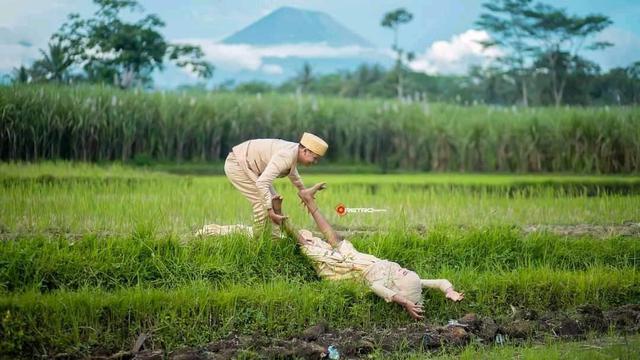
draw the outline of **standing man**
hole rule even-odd
[[[326,152],[328,145],[324,140],[310,133],[305,132],[298,143],[277,139],[256,139],[246,141],[234,147],[225,162],[225,173],[231,182],[247,199],[252,204],[254,220],[253,231],[254,236],[259,236],[265,227],[268,216],[274,224],[280,225],[284,217],[275,213],[272,207],[272,197],[277,195],[272,183],[277,178],[287,176],[298,190],[304,190],[304,186],[297,169],[298,163],[308,166],[316,163]],[[275,237],[279,237],[278,228],[274,227],[272,233]]]

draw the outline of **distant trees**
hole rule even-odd
[[[526,14],[532,0],[500,0],[485,3],[481,5],[489,12],[482,13],[476,25],[490,33],[491,39],[480,43],[486,48],[496,47],[501,49],[504,53],[500,56],[499,60],[508,70],[515,79],[521,94],[521,102],[524,107],[528,106],[528,75],[530,71],[526,60],[533,50],[528,41],[533,21]]]
[[[468,75],[429,75],[405,69],[404,84],[405,100],[410,96],[414,99],[449,102],[463,104],[491,104],[509,106],[522,103],[522,94],[518,83],[512,72],[506,72],[499,65],[486,68],[475,66],[470,68]],[[598,65],[581,57],[569,58],[569,54],[562,54],[557,69],[559,75],[566,78],[563,99],[563,104],[578,105],[623,105],[640,104],[640,61],[626,67],[615,68],[603,73]],[[392,98],[397,97],[395,86],[395,69],[386,70],[380,65],[361,64],[357,69],[327,74],[315,74],[307,85],[305,93],[360,98]],[[555,105],[553,91],[546,70],[539,70],[528,75],[527,80],[528,106],[542,106]],[[271,91],[285,93],[295,92],[300,85],[300,73],[279,85],[256,82],[240,84],[235,87],[236,91],[248,93],[266,93]],[[547,57],[540,57],[532,64],[532,68],[543,69],[548,68]]]
[[[533,4],[531,0],[498,0],[484,3],[483,7],[488,11],[481,14],[476,24],[491,34],[492,39],[481,43],[485,47],[496,47],[505,53],[499,58],[508,73],[513,74],[521,93],[521,104],[528,106],[528,85],[534,72],[545,75],[555,105],[559,106],[562,102],[569,76],[576,71],[575,75],[580,75],[580,71],[585,70],[585,60],[579,55],[583,49],[600,50],[612,45],[607,42],[587,41],[612,23],[610,19],[604,15],[592,14],[585,16],[570,15],[563,9],[540,3]]]
[[[304,62],[303,66],[297,76],[297,80],[298,84],[297,92],[302,93],[307,92],[312,81],[313,81],[313,77],[311,65],[307,62]]]
[[[40,49],[41,59],[37,60],[29,67],[22,65],[14,69],[10,78],[13,83],[31,83],[52,82],[65,83],[72,79],[69,70],[73,63],[67,54],[64,48],[60,43],[50,42],[48,45],[48,52]]]
[[[381,22],[381,26],[389,28],[393,31],[394,37],[392,48],[396,53],[396,61],[395,68],[397,95],[399,99],[403,98],[403,61],[405,60],[405,56],[407,61],[413,60],[415,54],[409,52],[405,55],[403,49],[399,46],[398,34],[400,25],[408,23],[413,19],[413,15],[402,7],[385,14]]]
[[[68,55],[64,46],[58,42],[56,43],[48,43],[48,53],[41,49],[40,52],[43,57],[42,59],[35,61],[31,67],[31,76],[37,81],[53,81],[62,83],[67,81],[69,78],[69,69],[73,63],[73,59]]]
[[[556,107],[561,104],[569,72],[580,68],[584,63],[584,59],[578,56],[583,49],[596,50],[603,49],[612,45],[611,43],[595,41],[587,44],[587,40],[604,29],[612,23],[610,19],[604,15],[592,14],[583,17],[568,15],[564,9],[555,8],[549,5],[539,3],[532,9],[527,11],[527,16],[534,20],[531,36],[535,45],[535,55],[539,58],[544,57],[548,76],[551,86]]]
[[[29,72],[29,69],[23,65],[22,65],[17,68],[13,69],[11,78],[13,83],[22,84],[30,82],[31,78],[31,76]]]
[[[84,69],[83,80],[90,82],[112,83],[122,88],[128,88],[137,84],[146,85],[151,82],[151,73],[155,70],[162,70],[166,61],[170,61],[181,67],[186,68],[204,78],[212,77],[214,67],[203,59],[205,55],[199,47],[185,44],[173,44],[166,41],[158,30],[166,24],[157,16],[152,13],[135,22],[127,22],[121,14],[125,11],[134,12],[142,9],[135,0],[93,0],[99,9],[89,18],[81,18],[79,14],[69,14],[68,19],[52,37],[47,52],[41,50],[43,58],[34,62],[30,68],[21,67],[14,77],[14,82],[66,82],[71,78],[69,72],[73,67]]]

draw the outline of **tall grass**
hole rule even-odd
[[[557,171],[591,173],[630,173],[640,171],[640,111],[636,108],[562,108],[507,109],[481,106],[467,107],[439,104],[408,104],[379,100],[351,100],[335,98],[271,95],[258,97],[234,94],[178,94],[125,92],[111,88],[89,87],[14,86],[0,88],[0,160],[67,159],[89,161],[117,160],[202,161],[223,160],[233,145],[250,138],[275,137],[296,140],[303,131],[312,131],[325,138],[331,146],[327,157],[330,162],[373,163],[385,171],[395,168],[443,171],[511,171],[526,172]]]

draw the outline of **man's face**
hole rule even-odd
[[[317,164],[320,158],[321,157],[308,149],[303,147],[300,147],[298,155],[298,162],[301,163],[306,166]]]

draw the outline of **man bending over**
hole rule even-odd
[[[349,241],[341,238],[320,212],[315,202],[315,193],[325,188],[325,183],[319,183],[307,189],[300,190],[298,194],[304,205],[311,214],[319,229],[325,237],[326,241],[312,235],[310,231],[304,229],[297,231],[286,217],[283,223],[284,230],[290,236],[296,239],[302,250],[312,261],[315,269],[320,277],[331,280],[354,278],[360,278],[364,280],[373,292],[388,302],[392,301],[404,307],[411,317],[417,320],[423,318],[422,297],[421,292],[423,287],[440,289],[449,300],[458,301],[464,299],[464,294],[455,291],[451,283],[445,279],[422,279],[413,271],[403,268],[396,263],[380,259],[374,256],[357,251]],[[277,196],[272,199],[273,211],[282,216],[282,197]]]

